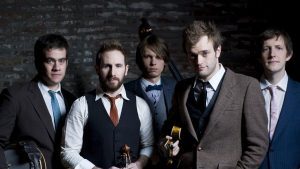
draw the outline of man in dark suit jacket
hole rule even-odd
[[[254,169],[258,168],[266,153],[268,145],[267,124],[267,119],[264,108],[264,103],[262,95],[260,91],[258,81],[253,78],[243,75],[235,73],[218,62],[221,52],[222,37],[220,32],[213,22],[195,21],[183,31],[184,49],[195,70],[196,76],[182,81],[177,84],[175,89],[173,106],[171,110],[172,115],[168,119],[163,131],[169,134],[170,129],[173,125],[182,128],[180,144],[173,147],[173,154],[178,156],[177,168],[185,169],[200,168],[210,169],[233,168]]]
[[[300,126],[299,128],[300,120],[299,102],[300,98],[300,83],[293,80],[287,75],[285,68],[286,63],[292,58],[293,52],[292,41],[287,32],[277,29],[267,29],[259,37],[260,58],[259,59],[262,64],[264,72],[261,78],[261,89],[265,99],[265,107],[269,118],[268,125],[270,141],[269,150],[260,168],[263,169],[300,169]],[[274,105],[278,108],[273,110]]]
[[[163,124],[167,118],[167,115],[171,107],[172,98],[175,88],[176,82],[173,78],[162,77],[162,73],[165,67],[169,60],[169,54],[168,47],[165,41],[157,36],[152,34],[145,37],[139,44],[137,48],[136,57],[136,62],[142,72],[142,76],[137,79],[129,82],[125,84],[125,88],[138,96],[143,98],[148,104],[151,110],[153,121],[154,132],[155,140],[158,140]],[[152,165],[158,163],[158,155],[155,150],[155,152],[152,158]],[[158,168],[157,164],[155,167],[153,166],[150,168]]]
[[[66,40],[63,36],[55,34],[48,34],[43,36],[42,36],[36,41],[34,50],[35,64],[38,74],[32,81],[23,85],[15,85],[3,90],[1,94],[0,101],[0,168],[8,168],[4,154],[4,149],[7,144],[17,142],[23,140],[30,140],[35,142],[43,154],[48,169],[58,169],[62,168],[59,154],[60,150],[61,130],[64,120],[64,116],[68,111],[72,103],[75,99],[75,96],[62,88],[60,83],[63,79],[65,75],[68,62],[67,52],[68,50],[68,44]],[[52,108],[51,97],[49,93],[49,89],[55,92],[55,97],[59,105],[58,114],[53,115],[52,111],[56,108]]]

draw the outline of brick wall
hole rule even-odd
[[[223,48],[223,52],[221,60],[225,65],[239,72],[251,75],[254,75],[256,70],[253,64],[252,40],[258,29],[263,24],[267,23],[269,17],[261,16],[265,13],[259,6],[266,5],[257,0],[252,1],[244,0],[237,0],[228,2],[201,0],[166,0],[162,1],[156,0],[144,0],[140,1],[134,0],[113,0],[109,1],[99,0],[65,0],[61,1],[57,0],[50,1],[42,0],[0,0],[0,90],[15,83],[21,83],[25,81],[29,81],[36,73],[33,61],[33,47],[36,39],[41,35],[47,33],[59,33],[65,36],[71,45],[68,72],[63,84],[68,89],[78,95],[80,95],[96,86],[98,82],[98,78],[95,73],[94,68],[94,57],[101,40],[115,38],[121,41],[128,51],[130,68],[127,80],[135,79],[140,73],[135,63],[135,49],[138,42],[138,36],[137,32],[141,17],[147,17],[155,32],[168,42],[173,59],[185,78],[191,75],[190,67],[181,49],[181,32],[185,25],[196,19],[211,19],[215,20],[222,30],[223,34],[226,38]],[[171,76],[170,72],[166,69],[166,74]]]

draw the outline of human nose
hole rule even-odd
[[[116,69],[113,65],[110,69],[110,74],[111,76],[115,76],[116,72]]]
[[[58,61],[54,61],[53,64],[53,70],[59,70],[60,64]]]
[[[269,55],[270,57],[274,57],[276,54],[275,50],[273,49],[275,48],[270,48]]]
[[[150,65],[155,65],[157,61],[155,58],[151,58],[150,63],[152,64]]]
[[[197,64],[199,64],[199,65],[203,63],[203,57],[199,54],[196,56]]]

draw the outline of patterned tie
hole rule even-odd
[[[277,114],[279,109],[279,105],[277,93],[277,86],[269,86],[269,88],[268,88],[270,92],[271,97],[270,106],[270,118],[269,129],[269,133],[270,139],[272,139],[276,126],[278,119]]]
[[[55,128],[56,130],[58,126],[60,121],[61,115],[61,113],[58,101],[55,95],[56,92],[51,90],[49,90],[48,93],[50,94],[51,98],[51,102],[53,114],[54,120]]]
[[[114,125],[114,126],[118,126],[117,125],[119,121],[117,108],[115,102],[115,100],[121,97],[121,95],[117,95],[116,97],[111,97],[107,95],[105,95],[109,100],[111,104],[110,113],[110,117]]]
[[[194,94],[196,99],[197,97],[197,102],[198,102],[200,107],[200,111],[203,113],[204,112],[206,108],[206,104],[207,92],[206,88],[209,83],[210,82],[204,82],[200,80],[197,80],[197,83],[194,89]]]

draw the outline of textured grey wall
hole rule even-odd
[[[33,48],[35,40],[41,35],[48,33],[59,33],[65,36],[71,45],[68,73],[62,84],[68,89],[78,95],[80,95],[96,86],[98,82],[94,69],[94,57],[101,40],[115,38],[120,40],[128,51],[130,70],[127,80],[130,80],[139,76],[140,72],[135,63],[135,49],[138,42],[138,27],[140,24],[140,18],[147,17],[155,32],[168,42],[173,59],[184,77],[192,75],[189,65],[183,53],[181,46],[181,33],[183,28],[194,19],[214,19],[221,29],[226,39],[223,48],[223,53],[220,60],[227,66],[236,71],[254,76],[256,70],[253,63],[254,58],[252,50],[253,46],[253,38],[260,29],[261,25],[265,24],[270,16],[264,17],[264,9],[260,8],[262,5],[267,5],[257,0],[236,0],[228,2],[224,1],[192,0],[112,0],[108,1],[102,0],[54,0],[50,1],[44,0],[0,0],[0,90],[15,83],[21,83],[25,81],[29,81],[36,73],[33,61]],[[169,70],[166,70],[166,74],[170,76]]]

